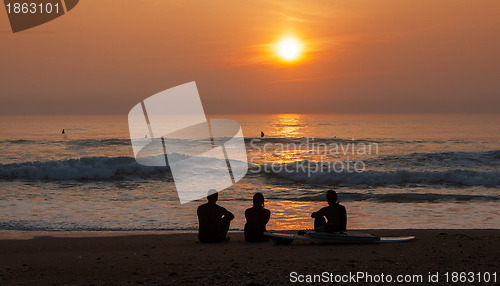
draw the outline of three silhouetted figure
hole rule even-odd
[[[207,198],[208,202],[198,207],[197,212],[199,223],[199,230],[198,235],[199,241],[205,243],[214,242],[228,241],[229,237],[227,235],[231,221],[234,219],[234,215],[223,207],[216,204],[218,199],[218,193],[214,190],[209,190]],[[339,204],[337,194],[334,190],[328,190],[326,195],[328,206],[322,208],[318,211],[311,214],[314,219],[314,230],[320,232],[342,232],[346,231],[347,219],[347,215],[345,207]],[[270,237],[265,235],[267,222],[269,222],[271,213],[268,209],[264,208],[264,197],[262,193],[256,193],[253,197],[253,207],[246,209],[245,212],[246,223],[244,227],[244,233],[245,241],[250,242],[262,242],[270,240]]]

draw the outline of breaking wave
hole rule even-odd
[[[372,170],[361,172],[343,172],[327,171],[319,172],[314,170],[314,172],[307,169],[294,168],[262,168],[261,172],[269,174],[273,174],[285,179],[289,180],[317,185],[366,185],[373,186],[396,185],[419,184],[433,185],[437,184],[444,185],[473,186],[486,186],[491,187],[500,185],[500,172],[486,172],[471,170],[456,169],[443,171],[411,171],[407,170],[387,171],[376,171]]]
[[[165,171],[166,167],[153,167],[143,166],[137,163],[134,157],[85,157],[83,158],[34,162],[4,164],[0,164],[0,179],[4,179],[55,180],[110,179],[120,177],[131,177],[141,175],[151,175],[158,174]]]
[[[368,192],[366,193],[350,193],[339,193],[339,200],[343,202],[364,201],[368,201],[382,203],[423,203],[446,202],[467,202],[471,201],[486,202],[500,202],[500,196],[476,195],[450,194],[428,193],[384,193],[376,194]],[[306,196],[296,199],[298,201],[325,201],[325,194],[319,194],[321,195]]]

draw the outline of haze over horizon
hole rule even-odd
[[[225,0],[215,2],[193,1],[189,2],[157,1],[108,0],[82,2],[65,16],[35,28],[15,34],[11,33],[5,9],[0,12],[0,39],[2,44],[0,82],[0,114],[125,114],[141,100],[163,90],[191,81],[196,81],[205,110],[208,114],[237,113],[498,113],[500,104],[500,32],[499,1],[399,1],[393,0],[371,1],[255,1],[249,2]],[[304,51],[292,61],[286,62],[274,53],[273,46],[289,34],[293,36]]]

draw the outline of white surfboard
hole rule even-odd
[[[287,239],[296,240],[312,240],[309,237],[301,235],[286,234],[274,233],[268,232],[264,232],[264,236],[265,235],[270,237]]]
[[[326,232],[319,232],[311,231],[306,233],[307,236],[317,239],[325,240],[332,243],[375,243],[380,241],[380,237],[365,233],[343,232],[330,233]]]
[[[327,243],[355,243],[359,244],[368,243],[390,243],[411,241],[416,237],[412,236],[392,237],[383,237],[375,236],[371,234],[356,232],[332,233],[308,231],[303,235],[298,235],[279,233],[265,232],[264,235],[275,238],[275,243],[287,245],[291,243],[295,240],[308,240],[316,242]]]
[[[378,242],[383,243],[400,242],[404,242],[409,241],[415,239],[415,237],[413,236],[403,236],[401,237],[380,237],[380,241]]]

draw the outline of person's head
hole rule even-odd
[[[208,192],[207,199],[209,203],[216,203],[218,199],[218,192],[214,189],[210,189]]]
[[[253,206],[256,207],[264,207],[264,197],[262,193],[258,192],[259,193],[255,193],[253,197]]]
[[[333,204],[337,203],[337,198],[338,200],[337,193],[333,190],[328,190],[326,194],[327,201],[329,205],[333,205]]]

